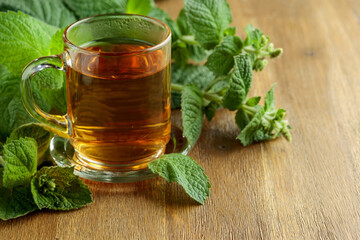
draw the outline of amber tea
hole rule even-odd
[[[71,124],[71,142],[76,151],[78,158],[98,168],[109,168],[121,165],[128,169],[145,167],[147,162],[163,153],[165,146],[169,139],[171,127],[170,122],[170,67],[168,63],[164,64],[164,54],[160,49],[146,54],[141,54],[142,50],[151,47],[151,44],[145,42],[126,39],[108,39],[85,44],[81,47],[98,54],[76,54],[73,66],[67,68],[68,114]],[[112,57],[111,53],[117,54],[116,58]]]
[[[22,74],[21,86],[23,103],[29,113],[46,127],[57,134],[50,142],[50,154],[57,165],[64,167],[74,167],[74,173],[84,178],[106,182],[130,182],[143,180],[156,176],[146,165],[164,153],[171,134],[170,117],[171,112],[170,103],[170,86],[171,32],[169,27],[164,23],[156,19],[146,16],[127,14],[106,14],[86,18],[71,24],[63,33],[64,50],[62,54],[38,58],[34,60],[26,66]],[[67,113],[63,115],[53,115],[41,110],[34,100],[31,87],[32,76],[48,67],[66,72],[67,102]]]

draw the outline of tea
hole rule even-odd
[[[101,169],[121,168],[127,171],[145,168],[149,161],[162,154],[170,137],[170,66],[162,50],[146,50],[153,45],[142,41],[123,39],[104,39],[81,45],[81,48],[87,50],[86,54],[80,51],[72,57],[72,65],[67,67],[68,115],[71,127],[70,131],[71,143],[75,149],[78,159],[89,164],[94,168]]]

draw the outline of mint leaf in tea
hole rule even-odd
[[[104,39],[84,44],[80,46],[87,52],[81,51],[74,53],[73,65],[67,68],[68,113],[71,123],[71,143],[77,151],[77,157],[99,169],[124,166],[124,170],[128,170],[146,168],[148,161],[162,154],[170,136],[170,72],[169,59],[163,49],[153,50],[151,44],[146,42],[126,39]]]

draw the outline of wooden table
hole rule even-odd
[[[270,36],[275,45],[283,47],[285,52],[281,58],[271,62],[263,72],[255,74],[251,95],[264,95],[273,82],[277,82],[276,93],[277,105],[287,109],[292,127],[293,140],[290,144],[283,139],[252,145],[245,148],[235,138],[238,132],[233,120],[233,114],[225,110],[219,110],[214,120],[205,124],[200,140],[190,154],[203,166],[211,180],[211,195],[203,207],[198,205],[186,195],[179,185],[166,183],[162,178],[129,184],[116,184],[90,183],[95,203],[78,211],[66,212],[38,212],[19,219],[0,223],[0,239],[195,239],[360,239],[360,119],[360,2],[356,0],[229,0],[233,14],[233,25],[241,29],[251,22]],[[175,17],[182,6],[182,0],[165,0],[157,2],[159,6],[168,11]]]

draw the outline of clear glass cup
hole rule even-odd
[[[59,159],[54,159],[57,164],[63,166],[73,165],[81,177],[99,181],[114,182],[128,182],[142,180],[152,176],[147,169],[147,164],[164,153],[165,147],[170,138],[171,128],[170,86],[171,34],[169,27],[161,21],[145,16],[125,14],[97,15],[71,24],[65,31],[63,37],[65,48],[62,55],[43,57],[30,62],[23,71],[21,87],[24,105],[30,115],[60,136],[68,139],[75,151],[74,157],[70,162]],[[67,104],[67,114],[63,116],[49,114],[41,110],[34,101],[31,88],[31,79],[34,74],[48,68],[53,68],[66,72]]]

